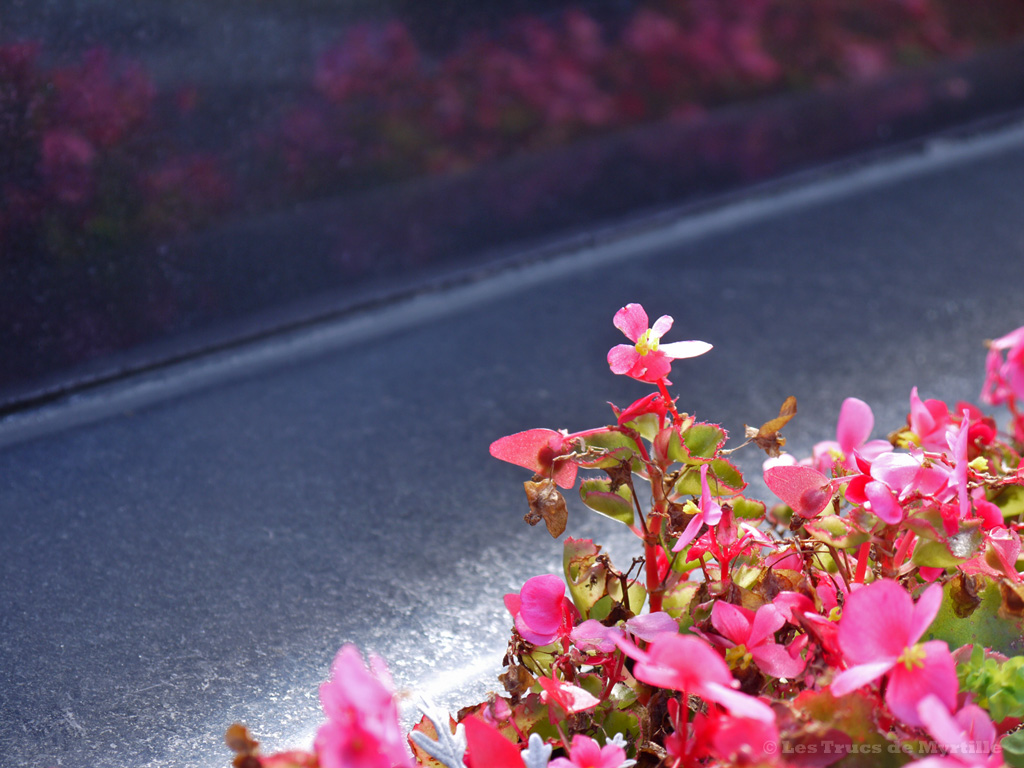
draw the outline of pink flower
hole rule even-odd
[[[546,704],[554,704],[567,714],[572,714],[588,710],[598,705],[600,701],[586,690],[563,681],[548,677],[540,676],[537,679],[542,688],[541,701]]]
[[[873,413],[869,405],[860,399],[851,397],[845,399],[841,407],[836,430],[836,440],[819,442],[812,449],[813,467],[822,472],[830,472],[834,464],[833,453],[843,454],[845,466],[850,469],[856,469],[854,454],[855,450],[869,460],[881,454],[892,450],[891,444],[885,440],[868,440],[874,425]]]
[[[667,632],[677,632],[679,627],[677,620],[672,618],[667,612],[660,611],[633,617],[625,621],[624,627],[614,626],[609,627],[594,619],[584,621],[572,630],[570,638],[575,646],[582,651],[605,653],[611,653],[615,648],[616,641],[623,637],[624,631],[634,637],[648,642],[658,635]]]
[[[608,362],[613,373],[625,375],[654,384],[663,379],[670,373],[672,360],[695,357],[712,350],[712,345],[702,341],[681,341],[662,345],[659,340],[672,327],[673,319],[669,316],[662,316],[649,328],[647,314],[641,305],[632,303],[619,310],[613,320],[615,327],[621,330],[635,344],[631,345],[624,344],[613,347],[608,354]]]
[[[880,580],[854,591],[847,599],[839,625],[839,644],[846,662],[852,666],[837,675],[830,687],[834,695],[843,696],[888,674],[885,699],[891,711],[907,725],[920,726],[922,722],[917,710],[917,703],[932,693],[950,710],[955,709],[958,684],[954,663],[945,641],[918,642],[936,616],[942,600],[942,589],[937,584],[927,588],[915,606],[911,595],[901,586],[892,580]]]
[[[620,768],[624,765],[632,765],[634,761],[627,761],[624,749],[614,742],[609,743],[602,747],[593,739],[581,734],[576,734],[572,741],[569,758],[557,758],[550,762],[549,768]]]
[[[756,765],[761,766],[774,763],[779,749],[779,735],[775,723],[752,719],[742,718],[710,711],[706,714],[698,714],[694,721],[694,738],[699,752],[704,752],[728,765]]]
[[[619,641],[620,649],[637,661],[632,672],[636,679],[654,686],[680,691],[719,704],[735,716],[773,723],[776,716],[770,707],[756,698],[733,689],[737,686],[725,661],[703,641],[695,637],[668,633],[656,636],[645,651],[624,641]]]
[[[321,768],[412,768],[413,763],[400,728],[391,680],[383,661],[375,657],[371,658],[371,669],[367,669],[357,648],[347,644],[339,651],[332,668],[332,678],[320,687],[321,704],[328,719],[317,732],[315,746]]]
[[[40,167],[40,172],[53,196],[58,202],[70,205],[79,205],[87,202],[93,197],[95,190],[94,167],[96,151],[90,142],[75,130],[55,129],[46,132],[43,137]]]
[[[991,342],[986,362],[986,378],[982,393],[982,400],[993,405],[1000,405],[1013,398],[1024,399],[1024,326]],[[1007,352],[1005,362],[1003,352]]]
[[[704,464],[700,468],[702,494],[698,514],[694,515],[681,535],[673,548],[673,552],[678,552],[693,541],[701,527],[705,523],[709,526],[717,525],[720,521],[722,516],[722,510],[720,505],[712,499],[707,479],[708,465]]]
[[[921,447],[927,449],[941,451],[947,446],[946,434],[951,427],[951,421],[947,405],[942,400],[932,399],[923,402],[919,396],[917,387],[913,387],[910,400],[911,409],[907,420],[911,430],[920,440]]]
[[[1003,766],[999,753],[993,751],[998,738],[997,729],[984,709],[968,703],[953,715],[934,694],[924,698],[918,706],[918,713],[926,729],[935,740],[953,759],[953,764],[976,766]]]
[[[914,494],[933,498],[941,503],[946,501],[955,494],[949,487],[952,468],[942,463],[928,461],[919,451],[908,454],[894,452],[882,454],[871,463],[868,475],[859,475],[851,479],[846,495],[848,500],[857,504],[869,504],[871,512],[885,522],[892,525],[900,523],[904,516],[903,504],[909,501]]]
[[[553,575],[540,575],[527,580],[519,594],[507,594],[504,598],[505,605],[514,618],[515,628],[526,641],[538,646],[548,645],[559,638],[568,636],[571,631],[575,612],[572,605],[565,597],[565,585],[561,578]]]
[[[751,656],[757,667],[767,674],[779,678],[794,678],[802,672],[806,664],[802,658],[791,656],[785,647],[774,642],[774,634],[785,625],[786,621],[782,612],[772,604],[763,605],[755,611],[718,600],[713,604],[711,621],[716,631],[734,647],[743,647]]]

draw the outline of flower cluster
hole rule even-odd
[[[384,684],[372,681],[355,651],[344,649],[323,697],[328,718],[313,751],[299,758],[260,757],[250,739],[232,739],[239,757],[259,765],[436,766],[448,768],[581,768],[833,765],[856,753],[934,768],[1024,764],[1024,679],[1024,588],[1019,567],[1024,510],[1024,467],[1020,437],[1000,435],[992,418],[966,402],[950,407],[911,392],[907,422],[884,440],[872,440],[873,415],[867,403],[850,398],[841,407],[835,440],[819,443],[803,461],[784,453],[780,430],[796,415],[796,400],[788,399],[778,417],[746,430],[747,442],[765,449],[764,481],[783,503],[771,506],[744,496],[745,483],[721,427],[680,411],[665,387],[673,361],[706,353],[711,345],[695,341],[659,344],[673,320],[663,316],[651,326],[642,307],[632,303],[615,314],[614,323],[633,343],[609,351],[610,370],[656,386],[656,391],[624,408],[614,408],[615,423],[578,432],[535,429],[495,440],[490,452],[535,474],[526,484],[531,525],[544,520],[555,538],[566,525],[567,507],[559,491],[577,487],[583,504],[635,532],[644,553],[623,573],[592,540],[565,538],[562,575],[537,575],[504,599],[513,626],[501,680],[505,694],[461,711],[458,724],[429,711],[410,736],[412,755],[395,747],[393,698]],[[986,396],[1015,406],[1021,329],[993,342]],[[336,762],[359,747],[379,762]]]
[[[0,209],[0,250],[33,236],[45,238],[45,249],[60,255],[77,249],[82,238],[114,243],[141,229],[151,232],[179,231],[226,211],[233,187],[221,162],[209,153],[172,148],[155,136],[172,128],[159,101],[155,82],[136,60],[117,60],[102,46],[88,50],[76,64],[52,68],[41,65],[42,51],[37,43],[0,44],[0,149],[4,157],[0,186],[5,203]],[[179,115],[191,108],[179,103],[172,111]]]
[[[398,20],[357,25],[344,32],[337,44],[322,54],[316,66],[311,96],[287,111],[264,147],[292,189],[333,188],[343,181],[325,169],[348,168],[357,183],[361,166],[386,175],[460,170],[525,149],[555,146],[586,136],[660,119],[689,120],[723,104],[795,88],[822,87],[880,77],[909,62],[959,55],[1024,26],[1024,13],[999,3],[1002,25],[994,28],[982,23],[983,14],[964,14],[955,3],[933,0],[911,2],[828,0],[800,4],[779,0],[720,0],[714,3],[669,0],[631,3],[625,19],[616,16],[614,25],[575,7],[555,16],[520,18],[491,35],[476,34],[440,57],[424,53],[405,24]]]

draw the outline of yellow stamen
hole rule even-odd
[[[635,349],[641,356],[645,356],[650,352],[656,351],[659,345],[659,341],[657,338],[651,339],[651,329],[647,329],[637,341],[635,345]]]
[[[918,644],[911,647],[906,648],[902,655],[898,658],[898,663],[902,663],[908,671],[918,668],[923,668],[926,656],[926,652],[922,644]]]

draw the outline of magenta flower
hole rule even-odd
[[[711,621],[715,629],[732,647],[744,649],[761,671],[774,677],[793,679],[803,671],[807,662],[799,657],[793,657],[785,647],[774,642],[774,634],[785,625],[786,620],[782,612],[771,603],[763,605],[755,611],[718,600],[713,604]]]
[[[705,753],[725,765],[752,765],[763,766],[776,763],[779,749],[779,734],[775,723],[723,714],[710,711],[706,714],[700,713],[694,719],[694,743],[697,754]]]
[[[942,400],[932,399],[922,401],[918,393],[918,388],[914,387],[911,392],[910,403],[911,408],[908,420],[911,431],[918,436],[922,448],[932,450],[941,451],[947,446],[946,435],[951,426],[951,420],[947,405]]]
[[[1015,398],[1024,400],[1024,326],[1002,337],[991,342],[986,364],[986,378],[982,393],[982,400],[993,405],[1000,405]],[[1006,352],[1005,361],[1002,355]]]
[[[722,516],[722,510],[720,505],[712,499],[707,479],[708,465],[704,464],[700,468],[702,494],[698,514],[694,515],[674,546],[673,551],[678,552],[693,541],[703,524],[710,526],[718,525]]]
[[[549,704],[554,704],[567,714],[573,714],[591,709],[597,706],[601,702],[586,690],[566,682],[549,677],[539,676],[537,680],[543,690],[540,695],[542,703]]]
[[[638,380],[654,383],[664,379],[670,373],[672,360],[695,357],[712,350],[712,345],[702,341],[682,341],[662,345],[659,340],[672,327],[673,319],[669,316],[662,316],[649,328],[647,314],[641,305],[632,303],[619,310],[614,317],[614,325],[633,341],[633,345],[622,344],[614,347],[608,353],[608,362],[613,373],[625,375]]]
[[[619,641],[620,649],[637,661],[632,672],[636,679],[653,686],[675,690],[719,704],[735,716],[775,723],[775,714],[769,706],[756,698],[735,690],[738,683],[734,680],[727,664],[711,647],[696,637],[668,633],[656,636],[645,651],[624,641]]]
[[[920,726],[922,722],[917,710],[918,702],[933,693],[950,711],[955,708],[958,686],[955,665],[946,643],[941,641],[918,642],[936,616],[942,599],[942,589],[937,585],[930,586],[915,604],[910,594],[895,581],[881,580],[852,592],[846,601],[839,627],[839,645],[849,668],[836,676],[831,685],[832,694],[841,696],[888,675],[885,699],[891,711],[907,725]]]
[[[917,494],[943,502],[952,497],[954,493],[949,487],[952,468],[943,463],[930,461],[918,450],[907,454],[893,452],[882,454],[871,463],[868,474],[858,475],[852,478],[846,494],[847,499],[856,504],[869,504],[871,512],[885,522],[892,525],[900,523],[904,516],[903,506]]]
[[[602,748],[593,738],[580,734],[576,734],[572,741],[569,758],[557,758],[550,762],[549,768],[622,768],[633,765],[635,761],[627,760],[624,749],[617,743],[611,741]]]
[[[1003,765],[1000,754],[994,750],[998,737],[997,730],[987,712],[977,705],[967,704],[953,715],[934,694],[924,698],[918,705],[918,713],[926,729],[939,745],[953,758],[951,765],[982,766],[993,768]]]
[[[371,657],[371,669],[367,669],[357,648],[347,644],[339,652],[332,667],[332,678],[320,687],[321,704],[328,719],[317,732],[315,746],[321,768],[412,768],[413,763],[400,728],[391,679],[382,659]]]
[[[615,649],[616,643],[625,633],[648,642],[658,635],[667,632],[678,632],[679,622],[666,612],[659,611],[632,617],[624,622],[623,627],[615,626],[609,627],[594,619],[587,619],[572,630],[570,638],[577,649],[587,652],[610,653]]]
[[[548,645],[557,639],[568,635],[572,629],[574,611],[572,605],[565,597],[565,585],[561,578],[553,575],[540,575],[527,580],[519,594],[507,594],[504,598],[505,605],[514,618],[515,628],[526,641],[538,646]]]
[[[836,440],[819,442],[812,449],[813,467],[822,472],[830,472],[834,464],[833,454],[843,454],[845,467],[856,470],[854,451],[870,461],[882,453],[892,451],[892,445],[886,440],[868,440],[874,425],[874,418],[872,410],[868,404],[857,398],[845,398],[841,407],[836,430]]]

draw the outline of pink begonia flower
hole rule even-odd
[[[946,403],[940,400],[932,399],[923,402],[919,396],[917,387],[913,387],[910,399],[911,410],[908,419],[908,423],[912,432],[919,437],[921,447],[927,449],[941,451],[945,449],[947,445],[946,435],[952,424]]]
[[[570,460],[558,458],[573,450],[574,438],[565,433],[547,429],[538,428],[524,431],[500,438],[490,445],[489,452],[494,457],[533,471],[537,474],[552,478],[559,487],[567,489],[574,487],[578,466]]]
[[[718,525],[722,516],[722,510],[720,505],[712,499],[707,479],[708,465],[704,464],[700,467],[701,483],[701,500],[698,508],[700,512],[692,517],[686,528],[680,536],[673,548],[674,553],[679,551],[692,542],[703,524],[710,526]]]
[[[317,731],[315,746],[321,768],[412,768],[414,764],[405,746],[405,740],[399,725],[391,678],[382,660],[371,656],[371,669],[367,669],[359,651],[354,645],[346,645],[339,652],[332,667],[332,678],[320,687],[321,704],[328,719]]]
[[[855,452],[871,461],[881,454],[892,450],[892,445],[886,440],[868,440],[874,425],[874,418],[872,410],[868,404],[857,398],[850,397],[845,399],[841,407],[836,427],[836,441],[821,441],[812,448],[812,467],[823,473],[832,471],[835,461],[833,454],[842,454],[843,464],[849,469],[856,469]]]
[[[997,730],[986,711],[977,705],[967,704],[953,715],[938,697],[930,695],[922,699],[917,709],[924,726],[939,746],[943,748],[958,765],[997,767],[1003,765],[1000,753],[995,749],[998,738]]]
[[[94,166],[97,154],[96,150],[88,140],[76,131],[63,129],[54,129],[46,132],[43,136],[39,172],[45,181],[50,193],[58,202],[69,205],[80,205],[89,202],[95,193],[95,171]]]
[[[983,520],[983,526],[986,530],[999,527],[1005,527],[1005,520],[1003,516],[1002,511],[997,505],[987,500],[984,489],[979,487],[971,491],[971,497],[976,516]]]
[[[549,768],[625,768],[633,765],[635,761],[627,760],[625,751],[618,743],[611,742],[602,747],[593,739],[581,734],[575,734],[569,750],[569,758],[560,757],[553,760],[549,763]]]
[[[970,426],[970,415],[965,409],[960,427],[947,433],[947,443],[950,450],[950,457],[954,463],[954,470],[950,477],[950,489],[956,491],[959,505],[959,519],[964,519],[969,515],[971,506],[968,485],[968,464],[967,445]]]
[[[956,493],[950,489],[950,478],[954,468],[936,461],[927,461],[920,452],[902,453],[891,452],[881,455],[870,463],[870,475],[859,475],[852,478],[846,492],[847,499],[856,504],[868,504],[871,512],[888,524],[897,524],[902,521],[904,514],[902,503],[915,494],[931,497],[938,502],[948,501]]]
[[[559,638],[567,636],[572,629],[574,609],[570,602],[565,598],[565,584],[560,577],[548,574],[534,577],[526,581],[519,594],[507,594],[504,598],[505,605],[514,618],[515,628],[526,641],[538,646],[547,645]]]
[[[540,697],[543,704],[554,704],[567,714],[573,714],[595,708],[601,701],[584,689],[566,682],[549,677],[539,676],[537,680],[542,689]]]
[[[713,346],[705,342],[692,340],[661,345],[660,338],[672,327],[673,319],[669,316],[661,316],[652,327],[648,327],[648,316],[640,304],[631,303],[619,310],[614,317],[613,324],[635,343],[618,345],[610,350],[607,357],[612,372],[650,383],[657,383],[670,373],[672,360],[696,357],[709,351]]]
[[[804,659],[791,656],[785,647],[774,642],[774,634],[787,623],[782,611],[771,603],[763,605],[755,611],[718,600],[713,604],[711,620],[714,629],[733,646],[743,646],[761,671],[774,677],[793,679],[804,670],[806,663]]]
[[[847,599],[839,625],[839,644],[846,662],[850,667],[836,676],[831,685],[832,694],[841,697],[888,674],[885,699],[891,711],[907,725],[918,726],[922,723],[917,711],[917,702],[933,693],[950,710],[955,709],[958,684],[955,665],[946,643],[941,641],[918,642],[936,616],[942,600],[942,589],[937,585],[930,586],[915,604],[910,594],[894,580],[880,580],[852,592]]]
[[[666,612],[660,611],[633,617],[625,621],[622,628],[615,626],[609,627],[594,619],[590,619],[581,623],[572,630],[570,638],[575,646],[582,651],[609,653],[616,647],[616,642],[626,632],[634,637],[648,642],[661,633],[678,631],[678,621]]]
[[[984,402],[994,405],[1001,405],[1012,398],[1024,399],[1024,326],[1002,337],[991,342],[986,362],[986,378],[981,396]],[[1008,353],[1004,362],[1003,352]]]
[[[710,711],[706,714],[700,713],[694,718],[694,739],[697,755],[706,754],[728,765],[765,765],[775,763],[779,750],[779,734],[775,723],[723,714]]]
[[[733,689],[739,684],[734,680],[727,664],[707,643],[693,636],[665,633],[654,638],[645,651],[621,639],[618,644],[624,653],[637,661],[632,672],[635,678],[650,685],[682,692],[688,695],[695,695],[720,705],[734,715],[773,723],[776,715],[768,705],[756,698]]]

